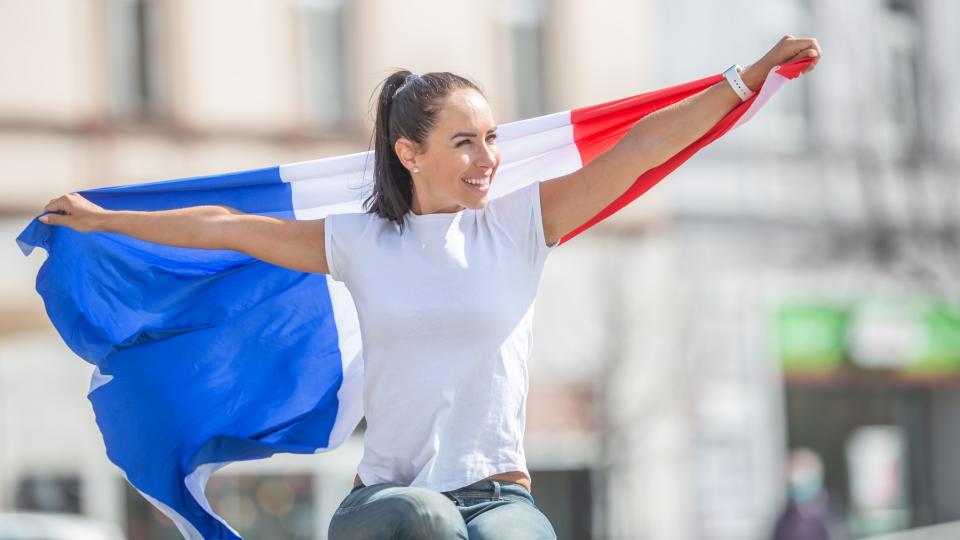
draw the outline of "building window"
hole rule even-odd
[[[344,36],[348,0],[298,0],[302,57],[304,65],[302,66],[306,114],[310,125],[320,129],[343,128],[348,124],[350,106],[348,95],[345,55],[346,51]]]
[[[511,45],[508,50],[511,56],[510,60],[507,64],[512,66],[513,93],[515,105],[514,115],[517,120],[539,116],[547,113],[547,102],[545,76],[545,21],[547,17],[547,4],[542,0],[518,0],[505,3],[505,21],[509,40]]]
[[[111,116],[118,119],[141,120],[156,117],[162,110],[162,101],[159,62],[159,2],[152,0],[106,0],[107,50],[109,95],[108,99]]]
[[[920,30],[913,3],[906,0],[891,0],[887,5],[883,23],[886,28],[885,34],[888,48],[885,69],[885,79],[888,90],[885,94],[887,116],[890,120],[896,146],[909,148],[916,140],[918,133],[919,104],[917,100],[920,89],[917,83],[922,74],[919,70],[919,52]]]
[[[15,508],[19,510],[38,512],[69,513],[79,514],[82,510],[80,492],[81,485],[78,477],[73,475],[62,476],[32,475],[23,478],[18,482],[15,494],[14,503]]]

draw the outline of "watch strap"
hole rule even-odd
[[[744,68],[736,63],[724,71],[723,75],[734,91],[738,95],[742,101],[746,101],[755,94],[744,82],[739,74]]]

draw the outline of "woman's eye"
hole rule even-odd
[[[456,148],[457,147],[461,146],[466,143],[470,143],[472,141],[469,139],[465,139],[456,144]],[[489,141],[496,141],[497,137],[495,134],[487,137],[488,142]]]

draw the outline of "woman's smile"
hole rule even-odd
[[[468,178],[461,178],[462,182],[467,185],[471,189],[483,193],[488,191],[491,181],[492,176],[482,176],[484,177]]]

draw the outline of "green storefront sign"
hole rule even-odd
[[[851,307],[821,303],[796,303],[783,306],[776,312],[776,333],[779,355],[785,372],[789,374],[829,374],[851,364],[868,369],[882,369],[899,373],[906,376],[960,376],[960,309],[942,302],[912,302],[901,304],[885,304],[881,310],[867,309],[867,304]],[[897,353],[897,348],[892,348],[884,341],[897,342],[898,336],[907,336],[913,341]],[[886,365],[876,366],[869,356],[871,349],[876,353],[887,352]],[[888,313],[885,321],[882,313]]]
[[[926,340],[918,358],[904,368],[904,372],[908,374],[923,375],[956,374],[960,373],[960,309],[941,303],[931,303],[921,313],[919,322],[925,331]]]
[[[846,357],[846,331],[849,314],[847,310],[835,306],[808,304],[782,307],[777,314],[777,333],[780,358],[785,371],[791,373],[814,374],[826,374],[839,369]]]

